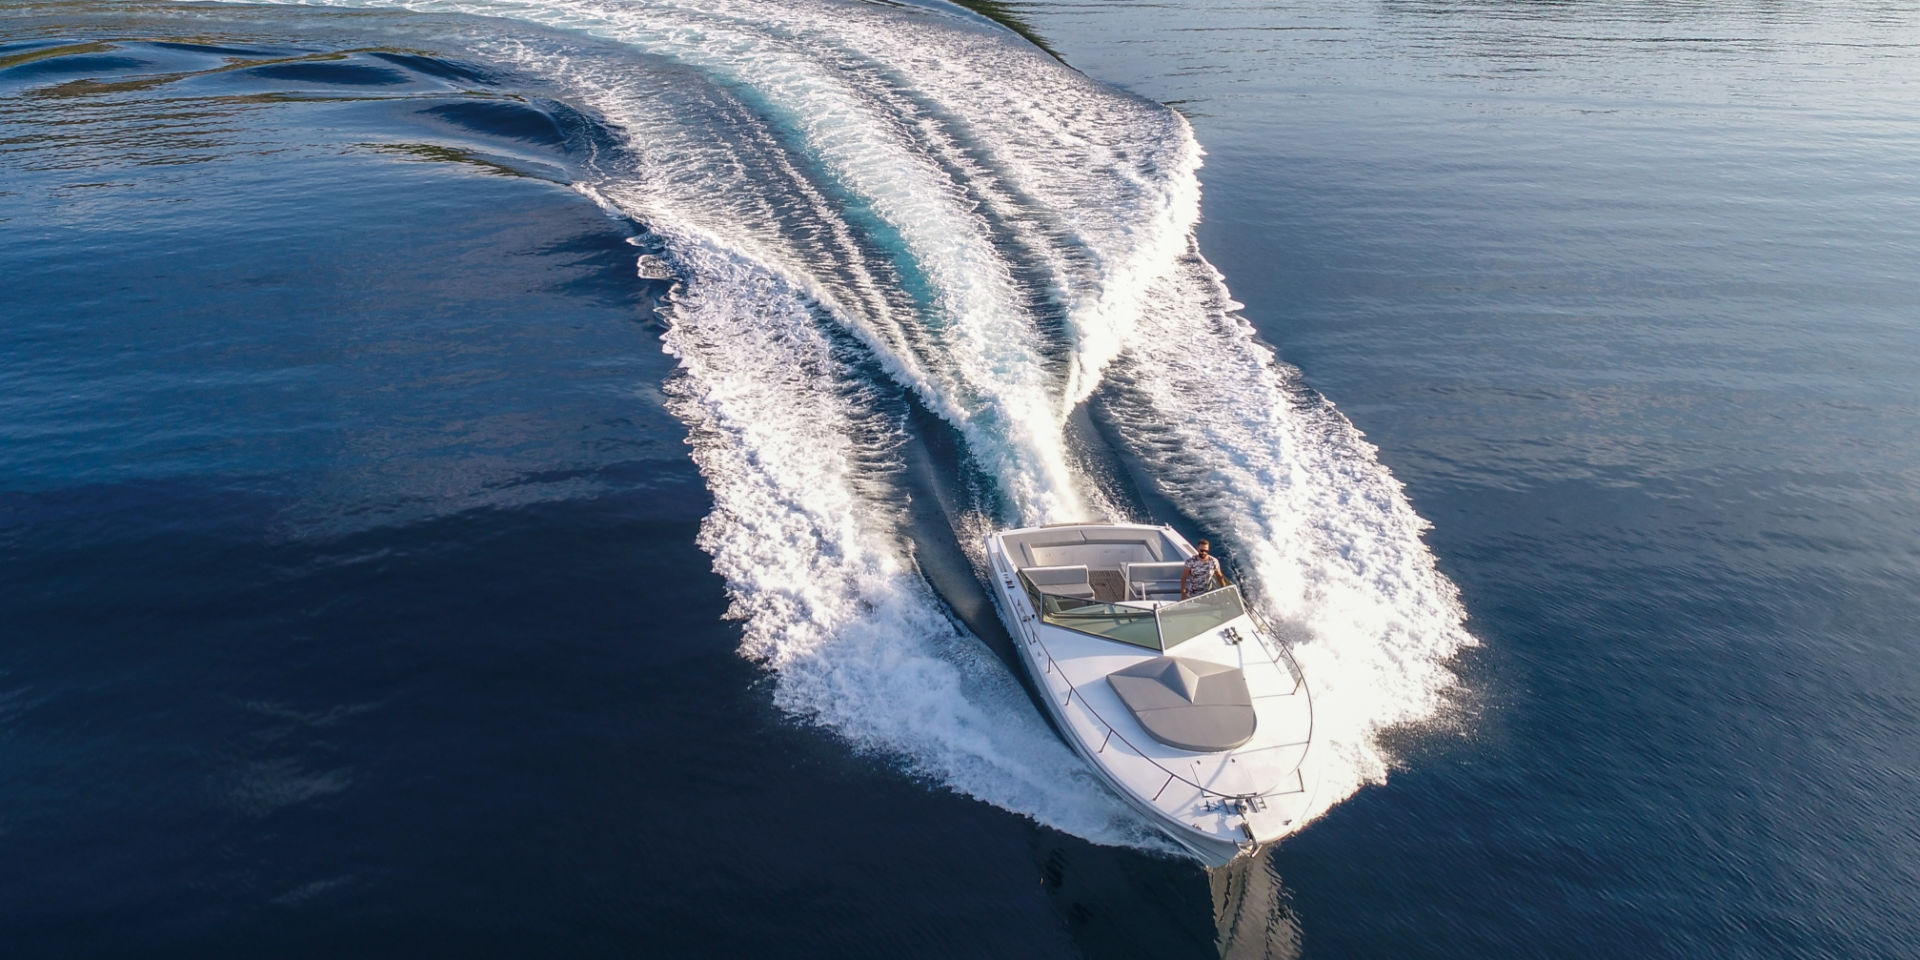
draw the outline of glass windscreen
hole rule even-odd
[[[1042,621],[1046,623],[1151,649],[1159,649],[1158,632],[1153,611],[1116,604],[1047,595],[1043,595]]]
[[[1161,606],[1156,611],[1161,644],[1160,649],[1166,650],[1244,615],[1245,611],[1239,591],[1236,586],[1226,586],[1180,602]]]
[[[1156,650],[1160,649],[1157,624],[1152,611],[1118,604],[1048,594],[1036,588],[1023,572],[1021,579],[1031,598],[1035,599],[1043,622],[1088,634]]]
[[[1049,594],[1038,588],[1023,572],[1019,577],[1045,623],[1154,650],[1166,650],[1244,615],[1245,609],[1237,586],[1227,586],[1177,603],[1165,604],[1154,610],[1120,604]]]

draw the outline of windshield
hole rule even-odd
[[[1045,593],[1022,572],[1019,576],[1043,622],[1079,632],[1155,650],[1164,651],[1244,615],[1245,610],[1237,587],[1229,586],[1179,602],[1166,604],[1154,609]]]
[[[1153,611],[1134,607],[1043,594],[1042,620],[1047,623],[1090,634],[1152,649],[1159,649],[1158,632]]]
[[[1163,651],[1179,644],[1246,614],[1237,586],[1227,586],[1180,602],[1162,606],[1156,612]]]

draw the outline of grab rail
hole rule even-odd
[[[1307,686],[1305,676],[1294,657],[1288,644],[1281,638],[1281,634],[1259,614],[1256,608],[1258,597],[1249,594],[1243,588],[1242,595],[1248,602],[1244,604],[1247,614],[1256,626],[1256,636],[1260,636],[1264,644],[1271,638],[1270,652],[1277,653],[1280,659],[1284,661],[1289,672],[1295,680],[1294,692],[1299,692]],[[1237,562],[1227,557],[1225,564],[1228,570],[1232,571],[1234,582],[1241,583],[1248,582],[1238,573]],[[1311,743],[1313,713],[1309,710],[1309,725],[1308,742]],[[1311,700],[1311,690],[1306,690],[1307,696]]]

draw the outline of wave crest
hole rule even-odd
[[[1157,490],[1236,548],[1265,610],[1285,625],[1316,690],[1322,810],[1388,770],[1378,731],[1433,716],[1453,680],[1443,663],[1470,640],[1456,595],[1420,539],[1424,525],[1360,434],[1263,346],[1196,245],[1201,148],[1176,112],[1093,82],[1004,31],[942,8],[815,0],[616,3],[605,0],[397,0],[355,4],[507,18],[567,32],[530,36],[476,26],[482,53],[553,85],[621,133],[620,151],[587,156],[581,187],[610,210],[644,223],[658,242],[639,268],[678,275],[663,341],[681,365],[668,393],[716,502],[701,535],[744,623],[743,652],[770,669],[778,705],[956,790],[1098,842],[1161,846],[1051,733],[1004,665],[958,624],[918,570],[903,519],[899,455],[907,396],[945,420],[962,440],[997,521],[1034,522],[1125,514],[1069,456],[1068,417],[1092,397]]]

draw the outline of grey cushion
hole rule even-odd
[[[1023,571],[1042,593],[1092,600],[1095,594],[1090,582],[1088,566],[1083,565],[1026,567]]]
[[[1163,743],[1181,749],[1204,752],[1228,751],[1249,741],[1255,731],[1256,717],[1243,673],[1239,668],[1187,658],[1163,656],[1108,674],[1108,683],[1151,736]]]
[[[1065,565],[1063,566],[1036,566],[1024,568],[1024,572],[1035,585],[1043,587],[1059,584],[1086,584],[1089,580],[1089,571],[1086,565]]]
[[[1096,562],[1100,565],[1120,568],[1132,563],[1151,562],[1157,559],[1148,544],[1135,540],[1103,540],[1089,538],[1087,542],[1091,555],[1098,558]]]
[[[1065,558],[1065,552],[1056,548],[1077,547],[1087,542],[1084,534],[1077,530],[1058,531],[1044,531],[1026,535],[1018,541],[1028,563],[1044,565],[1054,558]]]
[[[1185,563],[1175,562],[1128,563],[1124,568],[1131,594],[1146,599],[1179,598]]]

